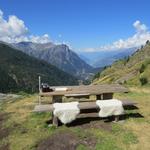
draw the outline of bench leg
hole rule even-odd
[[[57,127],[58,127],[58,119],[55,115],[54,117],[54,113],[52,116],[52,124]]]
[[[118,122],[119,120],[119,116],[115,116],[115,118],[114,122]]]

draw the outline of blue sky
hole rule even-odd
[[[0,9],[3,13],[3,20],[8,21],[8,16],[13,15],[24,22],[24,26],[27,28],[29,34],[36,36],[41,36],[45,34],[48,34],[51,40],[55,42],[64,42],[69,44],[75,50],[91,50],[96,51],[100,49],[110,49],[114,42],[116,42],[121,39],[124,41],[117,44],[122,43],[136,35],[138,26],[145,26],[146,38],[150,38],[148,27],[150,27],[150,17],[149,12],[150,0],[0,0]],[[137,26],[132,25],[137,21]],[[142,43],[144,39],[140,42]]]

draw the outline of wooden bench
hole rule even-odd
[[[97,112],[99,111],[99,107],[95,104],[97,103],[92,101],[90,102],[83,102],[79,103],[78,108],[79,106],[80,112],[80,114],[88,112],[90,112],[91,109],[93,113],[93,109],[96,113]],[[54,108],[52,104],[47,104],[43,105],[36,105],[33,111],[34,112],[53,112],[54,110]],[[133,106],[137,103],[127,100],[122,100],[122,103],[124,108],[128,106]],[[52,117],[52,121],[53,125],[58,126],[58,119],[57,117],[53,115]],[[119,116],[115,116],[115,121],[118,121],[119,120]]]

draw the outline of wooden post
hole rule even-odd
[[[62,103],[62,96],[53,96],[52,101],[52,103],[54,103],[58,102]]]
[[[41,92],[41,77],[39,75],[39,92]]]
[[[41,93],[41,77],[39,75],[39,93]],[[41,96],[39,94],[39,106],[41,103]]]
[[[97,98],[97,96],[95,95],[90,95],[89,98],[91,100],[96,100]]]
[[[101,93],[100,95],[96,95],[96,100],[101,100]]]

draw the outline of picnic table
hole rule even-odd
[[[118,93],[122,92],[125,93],[129,92],[129,90],[121,85],[117,84],[105,84],[101,85],[89,85],[71,86],[58,86],[52,87],[50,88],[59,89],[63,88],[67,90],[57,90],[50,92],[41,92],[41,90],[40,89],[39,97],[51,97],[52,101],[52,103],[58,102],[62,102],[63,97],[73,97],[77,98],[77,101],[79,101],[79,98],[87,98],[93,101],[87,102],[81,102],[79,103],[80,113],[92,113],[93,111],[96,112],[100,109],[99,108],[96,104],[95,101],[98,100],[105,100],[112,99],[114,93]],[[46,104],[42,105],[41,106],[41,102],[39,102],[40,105],[36,105],[34,109],[34,112],[52,112],[52,119],[53,125],[59,126],[58,125],[58,119],[53,113],[54,107],[53,109],[53,104]],[[133,102],[128,100],[122,100],[123,107],[130,106],[134,106],[136,103]],[[118,116],[113,116],[115,117],[115,121],[117,121],[119,120],[119,116],[117,115]]]
[[[128,89],[122,86],[123,85],[115,84],[105,84],[101,85],[89,85],[71,86],[60,86],[50,87],[55,89],[60,88],[65,88],[68,90],[60,91],[44,92],[40,92],[39,95],[41,97],[51,97],[52,101],[52,103],[58,102],[62,102],[62,98],[65,97],[82,98],[86,98],[92,100],[96,100],[111,99],[113,98],[113,94],[115,93],[124,92],[128,92]],[[41,103],[41,101],[39,98],[39,103]]]

